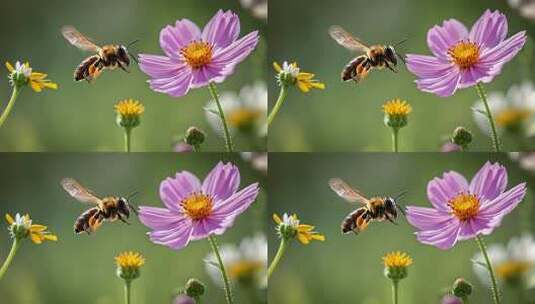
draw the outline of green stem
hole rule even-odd
[[[469,298],[468,297],[464,297],[462,298],[463,304],[469,304]]]
[[[398,304],[398,287],[399,281],[397,280],[392,280],[392,298],[393,304]]]
[[[12,246],[8,255],[1,268],[0,269],[0,280],[2,279],[11,263],[14,257],[20,246],[20,241],[15,238],[14,238]]]
[[[125,131],[124,136],[125,148],[125,152],[131,152],[131,128],[124,128]]]
[[[200,145],[193,145],[192,148],[193,146],[193,151],[196,152],[201,152],[201,150]]]
[[[493,116],[488,103],[487,96],[484,89],[484,88],[481,82],[477,83],[476,88],[477,92],[485,107],[487,113],[486,114],[488,120],[491,127],[492,134],[491,135],[494,152],[500,152],[500,140],[497,131]]]
[[[13,89],[11,97],[4,111],[0,117],[0,127],[3,125],[9,115],[11,111],[20,92],[20,91],[16,85],[12,87],[14,88]]]
[[[211,234],[208,238],[213,251],[218,261],[219,265],[222,275],[224,284],[225,296],[227,304],[233,304],[233,299],[231,287],[229,279],[223,263],[215,237]]]
[[[273,272],[275,270],[283,256],[289,244],[289,242],[283,237],[281,240],[278,250],[275,256],[268,269],[268,279],[269,279]]]
[[[393,151],[397,153],[398,151],[399,153],[399,129],[397,128],[392,128],[392,141]]]
[[[131,302],[131,281],[129,280],[125,280],[124,292],[125,294],[125,302],[126,304],[130,304]]]
[[[288,93],[287,86],[283,84],[283,85],[280,86],[280,91],[279,96],[276,102],[274,107],[268,117],[268,127],[270,126],[275,117],[282,106],[286,98]]]
[[[233,152],[233,145],[232,140],[224,113],[224,112],[220,103],[219,97],[215,83],[211,82],[210,82],[209,86],[209,90],[212,97],[213,97],[218,108],[219,115],[223,125],[225,138],[225,144],[227,152]]]
[[[498,288],[497,282],[493,268],[488,255],[487,252],[485,243],[483,239],[479,234],[476,238],[476,241],[484,258],[487,265],[487,269],[488,269],[491,281],[491,288],[493,296],[493,300],[495,304],[501,304],[500,293],[499,289]]]

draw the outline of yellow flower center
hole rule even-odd
[[[145,263],[145,259],[144,258],[140,253],[136,252],[128,251],[129,252],[124,252],[115,257],[116,265],[122,268],[132,268],[136,269],[141,267]]]
[[[531,111],[524,109],[509,108],[499,112],[496,116],[496,122],[498,126],[505,128],[513,128],[521,125],[525,121],[532,115]]]
[[[480,203],[478,198],[474,195],[465,193],[461,193],[454,198],[449,201],[448,204],[452,210],[452,212],[456,217],[462,221],[464,221],[474,217],[478,214]]]
[[[241,261],[235,263],[228,266],[229,275],[232,279],[239,280],[251,279],[255,274],[261,270],[265,266],[261,262],[257,261],[249,261],[245,260]]]
[[[397,268],[406,267],[410,266],[413,262],[412,258],[407,254],[399,251],[395,252],[392,252],[383,257],[383,262],[385,267],[393,267]]]
[[[523,275],[532,267],[531,263],[524,261],[507,261],[503,263],[496,266],[496,273],[498,277],[504,280],[513,279]]]
[[[469,69],[478,62],[480,54],[480,50],[479,46],[472,42],[468,41],[460,41],[454,46],[449,49],[448,53],[454,63],[462,69]]]
[[[191,219],[196,220],[200,220],[205,218],[211,214],[213,205],[213,201],[211,197],[208,196],[201,193],[194,193],[189,196],[180,202],[180,203],[183,208],[185,212]]]
[[[125,100],[121,101],[115,105],[115,109],[118,114],[125,117],[137,117],[141,115],[144,111],[144,107],[139,101],[131,99],[127,99],[129,100]]]
[[[194,41],[185,47],[181,49],[180,53],[185,59],[189,66],[193,68],[193,69],[197,69],[202,67],[211,62],[213,53],[213,47],[209,44],[205,42],[199,41]]]
[[[236,128],[241,129],[247,129],[253,126],[255,121],[258,119],[262,112],[248,109],[242,108],[229,113],[228,117],[228,121],[230,125]]]
[[[412,112],[412,108],[408,102],[400,99],[395,99],[390,101],[389,101],[383,105],[383,111],[387,114],[391,116],[406,116]]]

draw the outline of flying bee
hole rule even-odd
[[[130,57],[137,62],[136,58],[128,52],[128,47],[139,41],[136,40],[127,46],[112,44],[101,46],[103,47],[98,46],[72,26],[64,26],[61,30],[64,37],[69,43],[82,50],[97,53],[88,57],[81,62],[74,72],[74,77],[75,81],[85,80],[90,82],[97,78],[104,69],[114,70],[118,67],[124,71],[129,73]]]
[[[357,234],[366,229],[369,223],[373,221],[381,222],[387,220],[394,224],[398,224],[394,221],[398,218],[398,210],[405,216],[405,212],[396,202],[404,193],[400,194],[397,198],[385,197],[373,197],[368,199],[360,191],[353,188],[339,178],[332,178],[329,182],[329,186],[335,193],[346,201],[353,204],[358,203],[362,204],[363,206],[351,212],[343,221],[341,225],[341,229],[344,234],[351,232]]]
[[[369,46],[339,26],[334,25],[329,30],[330,36],[340,45],[352,51],[364,53],[350,61],[343,70],[341,76],[343,81],[353,80],[357,83],[364,79],[373,68],[380,69],[387,68],[395,73],[397,73],[396,67],[398,63],[397,58],[399,57],[405,64],[405,61],[403,57],[396,53],[395,47],[405,42],[406,39],[394,45],[375,45]]]
[[[76,220],[74,226],[74,233],[79,234],[85,232],[89,234],[96,231],[101,226],[104,221],[113,222],[118,219],[127,224],[131,224],[126,220],[129,218],[131,209],[137,216],[137,211],[128,201],[128,199],[120,197],[112,196],[101,198],[98,197],[75,180],[71,178],[66,178],[61,181],[62,188],[71,196],[80,202],[94,206],[81,214]]]

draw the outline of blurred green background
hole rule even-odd
[[[335,154],[270,153],[270,163],[268,183],[269,195],[269,214],[297,213],[301,223],[315,225],[317,230],[326,236],[326,242],[314,242],[305,246],[294,240],[271,278],[269,284],[268,298],[270,303],[284,304],[343,303],[378,304],[391,303],[391,283],[383,275],[382,257],[388,252],[400,250],[408,253],[414,260],[407,278],[400,283],[400,303],[439,303],[443,288],[449,288],[456,278],[464,277],[475,285],[471,303],[491,303],[490,291],[479,282],[472,270],[471,258],[478,250],[475,241],[462,241],[451,250],[443,251],[431,246],[420,244],[412,233],[416,230],[401,216],[398,220],[398,227],[388,223],[371,223],[367,230],[359,235],[342,235],[339,224],[353,208],[338,197],[328,186],[329,178],[340,177],[369,196],[380,195],[395,195],[406,189],[409,193],[400,201],[404,205],[430,206],[426,196],[426,188],[428,181],[446,171],[455,170],[470,179],[487,160],[498,161],[507,167],[509,175],[509,187],[532,178],[522,171],[504,155],[478,153],[460,154],[407,153],[400,155],[375,153]],[[485,239],[488,245],[497,242],[506,243],[510,237],[518,236],[524,231],[534,231],[534,196],[530,192],[525,200],[510,214],[506,216],[501,226]],[[273,229],[275,223],[271,222],[271,232],[268,236],[270,261],[274,256],[279,242]],[[505,303],[517,304],[515,293],[503,288]],[[532,179],[527,184],[534,184]]]
[[[487,8],[498,9],[506,14],[509,22],[509,36],[521,30],[535,33],[535,27],[508,7],[506,1],[492,0],[460,0],[440,1],[418,0],[338,0],[334,2],[316,2],[312,5],[308,0],[270,0],[268,39],[268,58],[270,62],[297,61],[303,71],[315,73],[318,79],[326,83],[326,91],[314,91],[305,95],[293,89],[271,127],[268,146],[270,151],[391,151],[391,132],[383,123],[383,115],[381,107],[385,101],[400,97],[407,100],[413,107],[408,126],[400,131],[400,150],[405,151],[438,151],[443,135],[449,135],[458,125],[468,127],[475,135],[472,151],[490,151],[490,139],[481,132],[473,120],[471,108],[478,98],[474,88],[461,90],[452,97],[446,99],[418,91],[413,81],[415,77],[401,63],[399,75],[388,71],[374,71],[360,85],[340,81],[340,71],[355,55],[336,44],[328,34],[328,27],[337,23],[370,44],[394,44],[405,38],[410,39],[396,50],[401,53],[430,54],[426,42],[427,31],[433,26],[449,18],[456,18],[470,28]],[[533,75],[525,63],[532,58],[532,52],[525,49],[514,60],[506,65],[501,73],[491,84],[486,85],[487,91],[505,90],[511,85],[520,83],[524,78]],[[272,71],[270,86],[270,109],[274,104],[278,90]],[[515,138],[504,138],[504,150],[515,151],[519,148]],[[535,147],[532,139],[530,146]]]
[[[131,227],[120,223],[106,223],[93,235],[74,235],[73,222],[87,207],[69,197],[58,183],[64,177],[74,177],[86,186],[102,195],[128,195],[135,191],[140,193],[131,201],[137,205],[162,206],[158,193],[160,181],[180,170],[187,170],[202,178],[221,160],[234,162],[240,169],[242,179],[241,187],[259,181],[263,190],[251,208],[238,218],[233,227],[217,239],[221,243],[238,243],[243,238],[265,230],[264,215],[266,204],[263,176],[250,169],[249,164],[242,161],[239,155],[223,155],[214,153],[196,154],[140,154],[132,156],[112,154],[0,154],[0,161],[3,165],[0,174],[1,195],[0,200],[0,212],[2,216],[0,239],[0,256],[3,263],[11,245],[4,218],[5,213],[29,213],[35,223],[48,224],[49,230],[59,235],[59,241],[36,245],[27,240],[23,244],[7,273],[0,283],[1,302],[19,304],[62,303],[78,303],[107,304],[123,302],[123,282],[115,276],[114,256],[125,250],[137,250],[146,257],[146,263],[141,270],[141,277],[133,282],[133,303],[170,303],[172,290],[184,285],[188,278],[197,277],[208,285],[204,303],[224,303],[223,290],[212,282],[205,270],[203,260],[210,251],[209,242],[204,240],[192,242],[184,250],[176,251],[151,243],[145,233],[150,230],[133,217]],[[240,303],[248,303],[245,290],[236,288],[235,293]]]
[[[230,9],[240,15],[242,34],[258,29],[262,37],[256,51],[237,68],[234,75],[218,86],[220,92],[237,91],[243,86],[253,84],[255,80],[265,79],[267,69],[265,60],[267,47],[264,35],[266,23],[253,18],[236,0],[161,0],[73,1],[51,0],[46,2],[24,1],[0,1],[0,9],[5,15],[0,21],[0,37],[4,44],[0,51],[0,59],[3,68],[5,61],[29,60],[34,70],[48,73],[51,80],[59,83],[59,90],[35,93],[28,88],[24,89],[6,123],[0,130],[0,151],[121,151],[123,147],[122,130],[115,125],[114,103],[126,98],[139,99],[146,107],[141,126],[133,131],[133,151],[170,151],[173,137],[184,133],[189,126],[195,125],[205,130],[209,137],[203,151],[224,151],[223,140],[208,126],[203,108],[211,98],[207,88],[192,91],[186,96],[179,99],[151,91],[146,81],[148,77],[134,64],[130,75],[121,71],[105,72],[94,84],[74,83],[73,76],[74,68],[89,54],[70,46],[61,35],[60,28],[64,25],[73,25],[100,44],[113,43],[128,43],[136,39],[141,41],[132,48],[133,53],[163,54],[159,44],[159,33],[164,26],[175,23],[177,19],[188,18],[202,27],[208,22],[218,9]],[[266,143],[264,139],[252,140],[246,137],[236,137],[236,148],[242,151],[256,151],[265,150]],[[7,72],[4,67],[0,94],[1,108],[3,109],[11,93],[8,85]]]

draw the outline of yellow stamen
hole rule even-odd
[[[139,253],[137,252],[127,251],[129,252],[124,252],[115,257],[116,265],[122,268],[137,269],[144,265],[145,261],[144,257]]]
[[[512,261],[507,261],[498,265],[495,266],[496,274],[500,279],[506,280],[520,277],[529,271],[533,265],[531,263],[524,261],[514,261],[510,260]]]
[[[503,128],[507,128],[519,126],[529,118],[530,118],[533,113],[526,109],[507,108],[503,110],[496,114],[496,124]]]
[[[199,41],[193,41],[188,45],[180,50],[180,53],[184,58],[188,64],[191,68],[196,69],[200,68],[211,62],[213,53],[213,47],[209,44],[205,42]]]
[[[459,68],[464,69],[469,69],[478,62],[480,54],[480,49],[478,45],[472,42],[468,41],[460,41],[454,46],[449,49],[448,53],[452,60]]]
[[[449,201],[448,204],[452,210],[452,212],[459,220],[464,221],[470,219],[474,217],[478,214],[480,204],[479,200],[475,195],[466,193],[461,193],[454,198]]]
[[[263,262],[255,261],[251,261],[243,260],[227,266],[228,273],[230,278],[237,280],[244,279],[248,279],[254,276],[257,272],[261,271],[264,266]]]
[[[196,220],[200,220],[210,215],[212,211],[213,203],[212,198],[208,196],[201,193],[194,193],[189,196],[180,202],[180,203],[183,208],[185,212],[191,219]]]
[[[403,252],[398,251],[396,252],[392,252],[385,255],[382,259],[385,267],[393,267],[397,268],[406,267],[410,266],[413,262],[412,258],[407,254]]]
[[[125,117],[137,117],[141,115],[144,111],[144,107],[139,101],[131,99],[121,101],[115,105],[115,109],[117,113],[118,114]]]
[[[404,100],[401,100],[400,98],[389,101],[382,106],[384,113],[393,116],[406,116],[412,112],[412,108],[408,102]]]
[[[228,121],[230,125],[236,128],[241,129],[245,129],[251,127],[258,118],[260,117],[261,113],[260,111],[256,111],[245,108],[240,108],[228,113]]]

